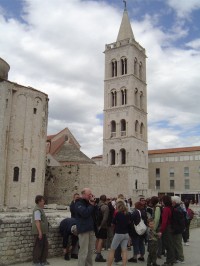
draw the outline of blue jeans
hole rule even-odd
[[[142,256],[144,256],[145,252],[144,240],[144,236],[134,235],[136,236],[132,237],[133,251],[133,255],[135,256],[139,254]]]

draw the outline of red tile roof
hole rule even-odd
[[[149,150],[148,153],[149,155],[158,154],[174,153],[185,152],[187,152],[200,151],[200,146],[196,146],[194,147],[189,147],[173,148],[165,149]]]

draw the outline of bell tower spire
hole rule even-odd
[[[126,4],[127,6],[126,0],[123,0],[124,4],[124,11],[128,11],[127,10]]]
[[[123,0],[124,4],[124,11],[121,24],[120,27],[117,39],[117,41],[119,41],[127,39],[134,39],[134,37],[131,25],[128,14],[127,9],[127,4],[125,0]]]

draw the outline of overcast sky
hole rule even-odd
[[[116,41],[122,17],[124,5],[122,0],[90,0],[0,0],[0,57],[7,61],[11,67],[8,79],[20,84],[33,87],[48,94],[50,99],[49,104],[49,111],[48,134],[54,134],[66,127],[69,128],[82,147],[81,150],[90,157],[96,155],[102,154],[103,124],[104,56],[103,52],[106,44]],[[200,145],[200,0],[127,0],[127,7],[135,38],[146,50],[147,55],[148,127],[148,133],[149,149],[154,149]]]

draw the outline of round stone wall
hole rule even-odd
[[[0,59],[0,78],[7,79],[8,79],[8,73],[10,69],[10,67],[8,63],[6,62],[1,58]]]

